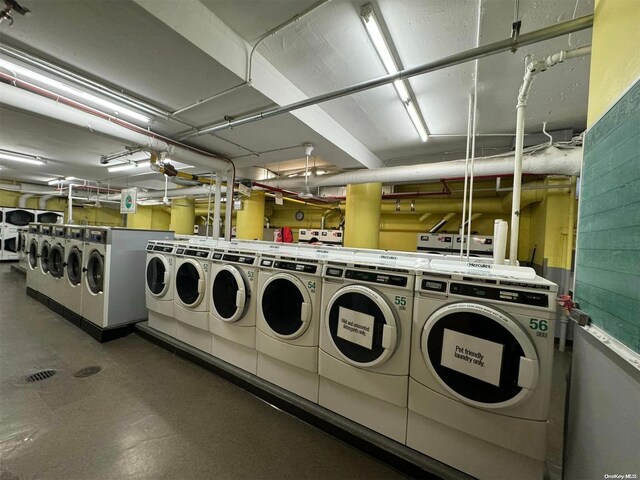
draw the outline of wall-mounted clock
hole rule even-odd
[[[295,219],[298,221],[302,221],[304,218],[304,212],[300,210],[298,210],[295,214]]]

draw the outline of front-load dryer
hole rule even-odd
[[[212,334],[212,355],[251,373],[257,373],[256,328],[256,303],[255,286],[258,280],[258,253],[247,249],[245,244],[230,245],[217,248],[213,251],[210,275],[211,281],[209,309],[209,329]]]
[[[65,227],[62,225],[52,225],[52,239],[48,262],[52,285],[49,297],[50,299],[49,308],[61,314],[63,313],[63,284],[66,280],[65,279],[66,253],[65,252]]]
[[[553,358],[557,286],[539,276],[530,280],[470,275],[442,274],[426,272],[416,278],[412,350],[409,389],[408,446],[478,478],[542,478],[544,464]]]
[[[26,272],[27,268],[27,249],[26,245],[27,243],[28,227],[22,227],[18,229],[17,246],[18,263]]]
[[[40,275],[39,259],[40,249],[40,239],[41,241],[40,231],[41,225],[32,223],[28,227],[28,231],[26,237],[26,256],[27,260],[26,275],[26,283],[27,291],[37,292]]]
[[[256,333],[256,347],[258,352],[257,375],[264,379],[313,402],[318,402],[318,352],[319,336],[322,262],[310,256],[296,257],[296,248],[283,245],[273,244],[265,246],[267,250],[261,254],[258,287]]]
[[[145,295],[149,326],[172,337],[176,338],[176,321],[174,317],[174,291],[173,284],[176,243],[156,240],[148,241],[146,249],[147,253],[145,273]]]
[[[208,295],[210,259],[213,247],[205,245],[186,244],[178,246],[176,254],[174,285],[174,311],[177,322],[176,329],[176,338],[183,342],[209,354],[211,353],[212,340],[209,328],[209,293]]]
[[[52,225],[48,224],[42,224],[40,228],[40,235],[38,259],[39,269],[39,276],[37,281],[38,285],[38,293],[50,299],[53,289],[53,278],[50,273],[50,265],[49,263],[51,250],[53,245],[52,229]]]
[[[407,405],[411,328],[415,271],[391,266],[399,256],[383,253],[373,254],[369,252],[366,264],[354,258],[354,263],[328,262],[323,272],[322,317],[320,340],[319,365],[320,381],[319,404],[396,441],[404,443],[406,438]]]
[[[69,225],[65,227],[65,264],[63,280],[61,283],[62,295],[62,304],[65,310],[63,315],[75,323],[79,323],[81,318],[82,293],[83,291],[82,285],[83,277],[84,233],[84,226]]]

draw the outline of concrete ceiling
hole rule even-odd
[[[27,17],[18,17],[12,29],[0,23],[0,41],[32,53],[172,111],[240,84],[245,80],[248,50],[263,33],[315,3],[307,0],[132,0],[43,2],[38,0],[21,0],[33,13]],[[432,137],[425,145],[419,139],[392,86],[386,86],[274,118],[209,135],[188,138],[185,142],[231,158],[249,177],[275,165],[286,165],[279,171],[300,169],[302,153],[302,144],[312,142],[317,163],[342,168],[371,167],[447,160],[464,156],[465,137],[443,136],[466,133],[468,97],[473,88],[474,64],[469,63],[409,80]],[[305,98],[384,75],[384,69],[364,30],[358,11],[365,1],[333,0],[264,42],[255,57],[253,83],[183,113],[178,120],[156,117],[149,127],[156,132],[176,138],[194,126],[199,127]],[[377,0],[377,4],[403,67],[411,67],[474,47],[479,39],[480,45],[509,37],[514,3],[506,0],[482,0],[479,18],[477,3],[443,0]],[[165,182],[151,175],[107,174],[98,157],[123,150],[124,143],[31,114],[27,105],[20,111],[0,104],[0,148],[38,155],[52,160],[39,171],[0,160],[2,178],[41,182],[58,173],[121,185],[131,184],[158,189]],[[589,43],[591,30],[478,61],[478,133],[513,134],[515,122],[515,97],[523,75],[523,59],[526,54],[543,55]],[[556,67],[535,80],[527,115],[527,132],[538,132],[546,120],[548,130],[585,128],[588,85],[589,58]],[[519,0],[523,33],[572,18],[592,13],[594,0]],[[478,155],[510,148],[512,137],[479,137]]]

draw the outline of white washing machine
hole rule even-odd
[[[211,353],[212,341],[212,336],[209,330],[209,272],[211,261],[212,247],[207,245],[186,244],[177,247],[176,252],[174,287],[174,311],[177,322],[176,329],[176,338],[183,342],[209,354]]]
[[[441,274],[426,272],[416,278],[412,351],[409,388],[408,446],[478,478],[507,479],[542,478],[544,464],[553,359],[557,285],[540,277],[529,280],[472,275]]]
[[[85,227],[69,225],[65,227],[65,270],[63,280],[61,283],[62,295],[62,304],[65,309],[65,317],[72,319],[77,323],[80,319],[82,311],[81,309],[82,303],[83,262],[84,250],[84,233]]]
[[[493,236],[473,235],[470,236],[470,241],[469,252],[470,256],[479,257],[492,257],[494,248],[493,241]],[[463,253],[466,254],[467,248],[467,235],[454,235],[453,244],[453,254],[459,254],[462,243],[463,245]]]
[[[330,262],[325,266],[323,276],[322,313],[319,360],[320,385],[319,404],[394,440],[404,443],[406,438],[407,403],[413,294],[415,271],[405,267],[415,260],[403,261],[397,252],[355,252],[353,263]]]
[[[41,275],[40,272],[39,261],[40,245],[40,229],[41,225],[32,223],[28,227],[28,231],[26,237],[26,255],[27,259],[26,276],[26,283],[27,291],[38,292],[38,281]]]
[[[56,224],[60,225],[64,223],[64,213],[59,211],[39,210],[35,211],[36,221],[42,223]]]
[[[52,225],[48,224],[42,224],[40,227],[40,235],[38,259],[39,271],[39,276],[37,281],[38,287],[38,292],[50,299],[53,289],[53,278],[50,273],[50,268],[49,264],[51,249],[53,245],[52,229]]]
[[[25,227],[29,225],[29,223],[35,222],[36,218],[33,210],[21,208],[4,207],[4,218],[3,223],[8,227]]]
[[[49,307],[59,313],[62,313],[64,288],[63,286],[66,281],[65,276],[66,256],[65,241],[65,227],[62,225],[52,225],[52,239],[48,262],[50,275],[52,284],[49,297],[51,301],[56,302],[53,304],[49,303]]]
[[[210,275],[211,281],[209,305],[209,330],[212,334],[212,355],[251,373],[257,373],[256,328],[256,285],[258,281],[258,253],[247,249],[245,244],[218,247],[213,251]]]
[[[146,249],[147,253],[145,275],[145,284],[146,306],[148,310],[148,318],[149,326],[172,337],[176,338],[176,321],[174,317],[174,289],[173,285],[175,254],[178,244],[171,242],[153,240],[148,242]]]
[[[173,232],[102,227],[86,227],[84,231],[83,283],[81,311],[82,318],[95,326],[87,331],[101,341],[116,337],[116,330],[123,332],[120,327],[147,319],[147,311],[145,303],[145,282],[141,273],[145,270],[146,248],[148,241],[152,239],[165,240],[173,238]],[[83,322],[83,328],[90,327]]]
[[[322,262],[310,255],[297,255],[298,248],[281,244],[263,245],[268,251],[261,254],[258,282],[256,333],[256,348],[258,352],[257,372],[258,376],[313,402],[318,401],[318,354],[320,315]]]
[[[417,251],[426,253],[449,254],[453,252],[453,241],[454,235],[445,233],[419,233],[417,236]]]

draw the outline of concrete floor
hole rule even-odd
[[[404,478],[401,474],[359,451],[299,420],[274,408],[239,388],[135,335],[102,344],[26,295],[23,276],[11,270],[9,264],[0,264],[0,480],[41,478],[52,479],[179,479],[220,478],[281,479]],[[556,355],[548,454],[549,478],[560,479],[565,377],[571,355]],[[38,383],[25,383],[26,375],[47,368],[57,369],[57,375]],[[86,366],[102,366],[102,372],[87,378],[75,378],[72,374]]]

